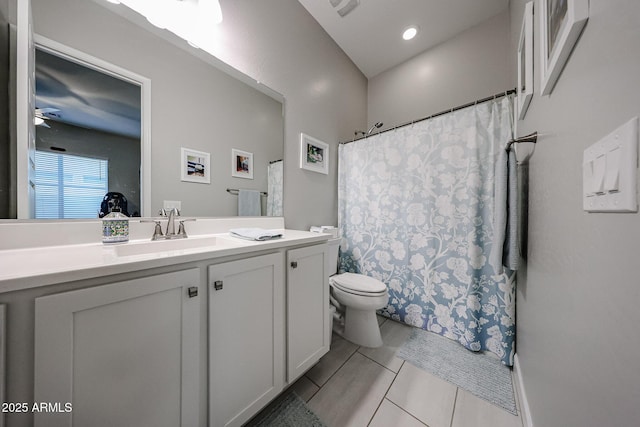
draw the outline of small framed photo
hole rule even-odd
[[[517,110],[517,115],[516,119],[522,120],[525,116],[533,95],[533,2],[531,1],[525,4],[525,10],[519,39],[517,65],[518,63]]]
[[[566,62],[578,39],[588,19],[589,9],[589,0],[541,0],[540,23],[541,79],[541,95],[547,95],[551,93],[564,67]]]
[[[235,177],[249,179],[253,179],[253,153],[248,152],[236,149],[232,149],[232,176]]]
[[[328,174],[329,160],[329,145],[317,139],[303,133],[301,133],[300,144],[300,168],[324,174]]]
[[[210,153],[203,152],[181,147],[181,180],[183,181],[201,183],[210,184]]]

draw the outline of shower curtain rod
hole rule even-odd
[[[410,125],[433,118],[465,108],[481,103],[497,99],[503,96],[506,96],[517,93],[516,88],[509,90],[495,94],[495,95],[484,98],[452,108],[448,109],[432,115],[426,117],[401,124],[396,126],[376,133],[372,135],[367,135],[348,141],[344,141],[338,144],[346,144],[364,139],[366,139],[370,136],[379,135],[379,134],[394,130],[402,127]]]

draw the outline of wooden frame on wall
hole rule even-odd
[[[525,116],[533,95],[534,90],[533,65],[533,1],[529,1],[525,6],[525,10],[520,35],[517,54],[518,73],[517,82],[517,119],[522,120]]]
[[[540,26],[541,80],[541,95],[547,95],[551,93],[588,19],[589,9],[589,0],[540,0]]]

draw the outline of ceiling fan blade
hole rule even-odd
[[[62,110],[56,108],[50,107],[46,107],[44,108],[36,108],[36,111],[40,111],[43,114],[59,112]]]

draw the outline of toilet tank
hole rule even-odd
[[[328,240],[329,250],[329,265],[328,276],[332,276],[338,272],[338,263],[339,249],[341,238],[334,238]]]

